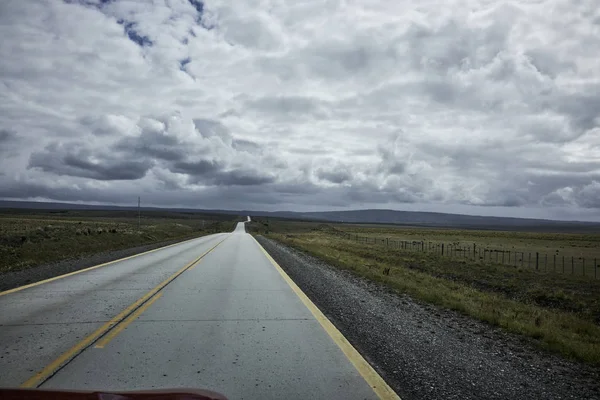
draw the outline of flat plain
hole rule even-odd
[[[139,219],[136,211],[55,210],[51,211],[37,210],[0,210],[0,273],[21,270],[40,265],[70,259],[74,259],[107,251],[119,250],[144,245],[174,240],[182,240],[218,232],[232,231],[238,217],[230,215],[173,212],[163,211],[144,211]]]

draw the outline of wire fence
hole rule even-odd
[[[405,240],[367,236],[363,236],[335,229],[337,234],[360,243],[384,246],[388,248],[414,252],[434,253],[447,258],[484,263],[506,265],[523,268],[530,268],[540,271],[583,276],[599,280],[600,272],[600,259],[561,255],[556,253],[532,252],[498,249],[494,249],[476,244],[468,245],[457,243],[449,243],[425,241]]]

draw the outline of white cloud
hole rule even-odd
[[[544,0],[503,3],[480,0],[373,1],[365,2],[342,0],[287,2],[268,0],[250,2],[182,0],[158,1],[114,0],[27,1],[9,0],[0,2],[0,160],[0,197],[88,201],[129,202],[141,192],[155,205],[250,208],[415,207],[513,215],[528,215],[600,219],[598,186],[600,172],[600,61],[593,49],[600,48],[600,12],[595,1]]]

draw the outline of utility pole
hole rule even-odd
[[[138,230],[141,231],[141,209],[140,207],[141,203],[141,199],[138,195]]]

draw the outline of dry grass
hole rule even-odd
[[[231,231],[234,226],[233,216],[223,217],[231,220],[220,220],[212,216],[201,218],[170,218],[166,216],[157,217],[147,214],[138,228],[138,219],[125,213],[111,216],[110,213],[88,215],[84,212],[69,214],[45,214],[38,211],[30,214],[0,213],[0,273],[28,268],[36,265],[94,254],[105,251],[122,249],[176,239],[184,239],[224,231]]]
[[[292,223],[282,227],[271,221],[267,236],[310,253],[338,267],[350,270],[357,274],[380,282],[420,300],[457,311],[502,328],[508,331],[529,337],[540,346],[570,358],[600,366],[600,282],[577,276],[560,275],[502,265],[488,265],[460,260],[453,260],[430,253],[420,253],[364,244],[341,237],[328,227],[317,224],[304,225],[295,230]],[[254,227],[264,233],[265,229],[259,220]],[[501,236],[509,234],[503,231]]]
[[[562,273],[564,268],[565,274],[584,275],[584,267],[586,276],[598,276],[599,272],[594,270],[594,265],[600,265],[600,234],[575,234],[523,232],[489,231],[423,228],[413,227],[374,227],[355,225],[338,225],[338,227],[349,233],[374,239],[394,241],[411,241],[425,242],[425,247],[434,246],[444,243],[447,249],[449,244],[457,248],[466,248],[472,251],[474,247],[493,261],[501,262],[504,258],[504,264],[514,264],[509,258],[517,260],[517,265],[522,266],[534,267],[536,253],[540,254],[539,265],[540,269],[551,270]]]

